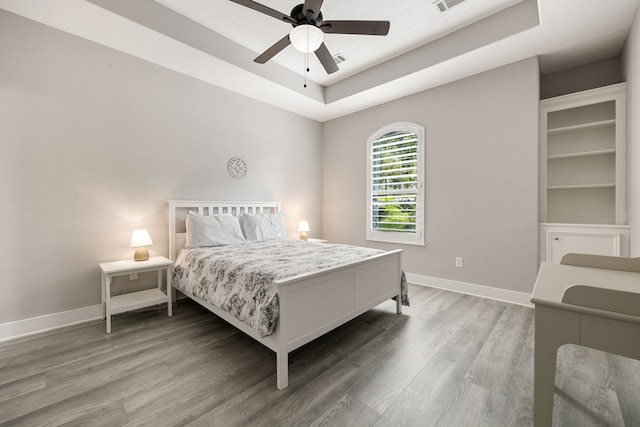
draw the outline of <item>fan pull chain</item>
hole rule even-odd
[[[308,62],[308,58],[309,54],[307,51],[305,54],[305,64],[304,83],[304,88],[308,87],[307,86],[307,74],[309,71]]]
[[[307,47],[305,55],[305,65],[304,84],[304,88],[308,87],[307,86],[307,75],[309,71],[309,28],[308,25],[306,29],[307,31]]]

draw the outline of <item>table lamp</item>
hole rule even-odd
[[[298,230],[300,233],[300,239],[306,241],[308,238],[307,232],[311,231],[310,230],[309,224],[307,220],[301,220],[299,224],[299,226]]]
[[[153,243],[147,230],[148,229],[137,229],[133,231],[131,240],[130,247],[137,248],[134,255],[134,261],[144,261],[149,259],[149,253],[146,247],[152,245]]]

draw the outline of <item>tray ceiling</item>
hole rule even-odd
[[[597,0],[466,0],[440,13],[432,0],[406,0],[399,2],[384,0],[325,0],[322,9],[325,19],[383,19],[391,21],[391,29],[387,37],[372,36],[328,35],[324,39],[331,52],[346,57],[338,72],[328,76],[312,54],[308,86],[304,87],[304,55],[290,46],[265,65],[255,64],[252,59],[291,30],[291,26],[227,0],[73,0],[43,2],[38,0],[0,0],[0,7],[8,11],[127,53],[193,77],[319,121],[324,121],[533,56],[539,56],[542,71],[548,73],[619,54],[639,4],[640,0],[616,0],[614,4]],[[298,0],[263,0],[264,5],[288,14]]]

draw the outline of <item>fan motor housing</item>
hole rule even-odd
[[[297,23],[291,25],[295,26],[293,27],[304,24],[308,24],[320,27],[323,21],[322,12],[317,13],[317,17],[315,19],[311,19],[304,14],[303,9],[305,4],[299,4],[293,8],[290,14],[291,18]]]

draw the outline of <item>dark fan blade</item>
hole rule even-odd
[[[375,35],[387,35],[389,31],[390,25],[390,21],[367,21],[347,20],[335,21],[324,21],[320,28],[324,33],[339,34],[352,34]]]
[[[288,34],[285,36],[269,48],[258,57],[254,59],[254,62],[262,64],[266,63],[269,60],[285,48],[291,44]]]
[[[316,56],[320,61],[327,73],[330,74],[335,72],[339,70],[339,69],[332,56],[325,44],[326,43],[322,43],[320,47],[315,51]]]
[[[273,17],[279,20],[292,24],[296,22],[288,15],[284,14],[280,12],[258,3],[251,0],[229,0],[231,1],[254,10]]]
[[[305,0],[303,8],[303,12],[305,16],[309,19],[315,20],[318,16],[320,12],[321,7],[323,3],[323,0]]]

